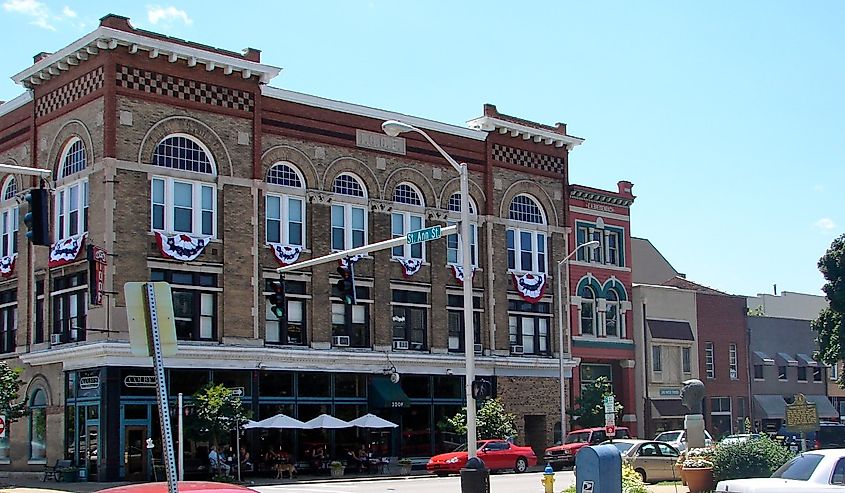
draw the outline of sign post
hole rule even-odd
[[[611,440],[615,438],[616,430],[615,398],[612,394],[604,397],[603,401],[605,414],[605,432],[608,439]]]

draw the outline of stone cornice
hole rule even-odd
[[[585,200],[593,202],[602,203],[619,206],[628,207],[633,203],[633,199],[620,197],[617,195],[610,193],[602,193],[595,191],[580,190],[578,189],[572,188],[570,192],[570,197],[572,198]]]
[[[531,126],[494,117],[487,116],[484,116],[467,121],[470,128],[489,132],[493,131],[497,131],[502,134],[508,134],[512,137],[519,137],[524,140],[532,140],[536,143],[541,143],[559,148],[564,146],[569,150],[578,145],[582,144],[584,139]]]

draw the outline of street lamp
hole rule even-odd
[[[592,250],[599,246],[601,242],[594,240],[579,245],[557,264],[557,286],[556,286],[558,309],[558,313],[565,313],[564,317],[558,316],[559,340],[560,403],[561,423],[561,444],[564,440],[566,435],[566,409],[564,363],[564,356],[569,356],[569,350],[564,355],[564,330],[569,328],[570,324],[568,271],[566,276],[561,271],[563,265],[567,263],[580,249],[585,247]],[[563,305],[563,292],[566,291],[567,304]],[[564,288],[561,288],[561,278],[563,278]]]
[[[472,384],[475,378],[474,335],[472,293],[472,272],[470,244],[469,203],[468,178],[468,168],[466,163],[458,163],[424,131],[409,124],[394,120],[387,120],[382,125],[383,130],[389,137],[395,137],[402,133],[409,132],[415,132],[421,135],[440,153],[459,174],[460,178],[461,209],[460,214],[460,243],[462,251],[461,267],[464,275],[463,287],[464,307],[464,339],[466,362],[465,390],[467,402],[467,446],[468,458],[475,458],[477,453],[476,408],[472,393]]]

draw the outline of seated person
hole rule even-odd
[[[311,452],[311,458],[310,462],[313,469],[320,470],[323,468],[323,464],[325,457],[324,449],[320,446],[314,448]]]
[[[231,467],[225,463],[225,459],[222,455],[222,452],[218,452],[216,447],[212,446],[208,456],[210,465],[210,470],[215,474],[221,474],[227,476],[231,473]]]
[[[245,447],[241,447],[239,456],[240,466],[242,471],[252,471],[253,465],[250,459],[250,454]]]
[[[359,473],[363,471],[364,464],[358,456],[354,450],[348,450],[346,456],[348,467],[352,469],[355,472]]]

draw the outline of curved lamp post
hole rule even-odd
[[[557,264],[557,286],[556,286],[558,309],[559,346],[560,398],[561,428],[561,443],[564,442],[566,435],[566,410],[564,357],[571,357],[569,347],[564,353],[564,331],[569,329],[570,325],[570,314],[568,268],[565,276],[562,272],[562,267],[582,248],[587,248],[591,251],[600,245],[600,241],[594,240],[579,245],[573,250]],[[566,291],[566,305],[563,304],[563,292]],[[561,278],[563,278],[563,290],[561,287]],[[560,314],[566,314],[561,317]]]
[[[464,276],[463,287],[464,307],[464,341],[466,361],[465,391],[467,402],[467,448],[469,459],[477,456],[476,408],[472,393],[472,384],[475,378],[474,331],[472,305],[472,272],[470,244],[469,203],[468,178],[468,168],[466,163],[458,163],[423,130],[401,121],[389,120],[382,123],[382,129],[388,136],[395,137],[402,133],[413,132],[420,134],[440,153],[459,174],[460,178],[461,207],[460,216],[460,242],[462,253],[461,266]]]

